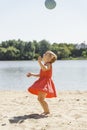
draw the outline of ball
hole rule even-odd
[[[54,9],[56,7],[56,3],[55,0],[45,0],[45,7],[48,9]]]

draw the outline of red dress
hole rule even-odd
[[[52,77],[52,66],[49,70],[45,71],[44,72],[41,68],[40,73],[40,77],[36,82],[35,81],[33,85],[28,88],[28,92],[32,93],[33,94],[38,95],[38,93],[39,91],[47,93],[46,99],[47,98],[57,97],[56,93],[55,86],[51,77]]]

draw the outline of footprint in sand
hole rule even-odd
[[[78,114],[76,114],[72,116],[76,119],[78,119],[82,117],[82,116]]]

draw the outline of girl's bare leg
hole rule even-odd
[[[46,101],[45,100],[47,94],[45,92],[41,92],[41,90],[38,94],[38,99],[44,111],[44,114],[49,114],[50,113],[48,105]]]

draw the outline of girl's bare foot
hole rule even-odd
[[[51,113],[49,112],[45,112],[41,113],[41,115],[47,115]]]

